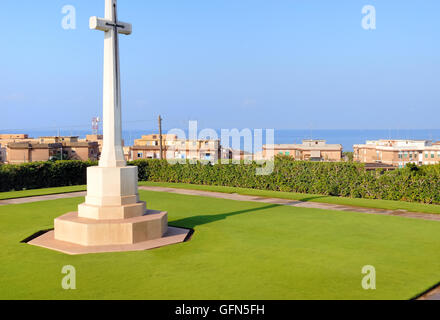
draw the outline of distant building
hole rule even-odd
[[[98,142],[99,146],[100,153],[102,151],[103,143],[103,135],[87,135],[85,140],[82,141],[89,142]]]
[[[28,142],[35,141],[35,140],[31,138],[26,134],[0,134],[0,163],[4,163],[7,162],[8,154],[8,150],[7,146],[9,143]]]
[[[7,157],[6,162],[9,164],[18,164],[41,161],[47,161],[53,157],[57,155],[58,150],[61,150],[63,144],[59,143],[45,144],[41,143],[23,142],[15,142],[7,144]]]
[[[99,160],[102,152],[103,144],[103,135],[95,134],[91,134],[93,135],[87,135],[85,139],[81,139],[78,141],[83,142],[94,142],[98,143],[98,157],[97,157]]]
[[[296,160],[309,161],[328,161],[335,162],[342,161],[342,153],[343,147],[339,144],[327,144],[325,140],[303,140],[302,144],[286,144],[264,145],[262,155],[263,159],[273,159],[274,156],[281,155],[288,156]]]
[[[34,139],[41,143],[64,143],[62,144],[70,143],[74,143],[79,142],[79,137],[77,136],[47,136],[43,137],[39,137],[38,139]]]
[[[29,139],[28,135],[26,134],[0,134],[0,140],[3,141],[9,141],[13,142],[17,140],[22,140]]]
[[[39,161],[45,161],[53,159],[65,159],[86,161],[87,160],[98,160],[99,152],[99,146],[97,142],[87,142],[79,141],[79,138],[74,136],[64,137],[52,137],[41,137],[37,139],[29,139],[27,142],[25,138],[21,141],[9,142],[6,146],[6,163],[15,164]]]
[[[69,159],[72,160],[77,160],[86,161],[88,160],[95,161],[99,160],[99,146],[98,142],[83,142],[77,141],[79,142],[72,142],[63,144],[63,150],[67,151]]]
[[[125,146],[123,147],[124,157],[126,161],[132,161],[131,151],[131,147],[127,146]]]
[[[428,140],[377,140],[373,141],[368,141],[364,144],[353,145],[354,153],[354,161],[365,163],[381,163],[401,168],[405,166],[409,163],[413,163],[419,165],[426,165],[440,163],[440,143],[434,143]]]
[[[162,150],[164,159],[184,159],[197,160],[216,161],[222,154],[220,140],[187,140],[179,139],[177,135],[162,135]],[[137,139],[131,149],[131,160],[144,159],[160,159],[160,139],[159,134],[143,135],[141,139]]]
[[[35,139],[31,138],[26,134],[0,134],[0,144],[4,146],[5,148],[8,143],[21,142],[37,142]]]
[[[67,159],[85,161],[90,160],[95,161],[99,159],[100,152],[99,149],[99,142],[95,141],[80,140],[78,136],[50,136],[48,137],[40,137],[39,139],[40,143],[44,144],[54,144],[61,143],[62,147],[60,151],[67,155]]]
[[[221,159],[232,159],[233,157],[233,150],[230,148],[223,148],[222,146],[221,151]]]
[[[254,157],[253,153],[241,150],[230,149],[230,155],[229,159],[243,161],[241,160],[253,161],[254,159]]]
[[[159,134],[152,134],[150,135],[145,135],[140,138],[135,140],[134,144],[131,148],[131,160],[144,159],[160,159],[160,139]],[[166,135],[162,135],[163,158],[167,158],[166,157],[167,146],[171,146],[177,143],[178,139],[177,135],[168,135],[164,134]]]
[[[0,163],[4,163],[6,160],[6,147],[0,143]]]

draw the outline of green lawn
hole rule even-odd
[[[39,230],[51,228],[55,217],[76,209],[82,198],[66,199],[0,207],[0,299],[259,299],[409,299],[440,281],[440,222],[394,217],[289,207],[165,193],[140,191],[141,198],[147,201],[149,208],[167,210],[172,225],[195,228],[196,232],[190,242],[149,251],[78,256],[69,256],[19,242]],[[73,265],[77,272],[77,290],[65,291],[61,289],[61,268],[66,265]],[[377,270],[377,291],[365,291],[361,287],[363,265],[374,265]]]
[[[353,206],[391,210],[404,210],[414,212],[440,214],[440,205],[425,204],[419,203],[414,203],[402,201],[396,201],[372,199],[365,199],[351,198],[328,196],[287,192],[272,191],[251,189],[231,187],[215,186],[198,185],[179,183],[144,182],[143,182],[140,182],[139,185],[146,186],[154,186],[174,188],[200,190],[227,193],[235,193],[244,195],[248,195],[286,199],[309,202],[328,203],[333,204]]]
[[[87,189],[86,186],[67,186],[69,187],[48,188],[44,189],[26,190],[21,191],[3,192],[0,193],[0,200],[5,200],[9,199],[22,198],[38,196],[47,195],[66,193],[84,191]]]
[[[310,202],[326,203],[361,207],[394,210],[401,210],[424,213],[440,214],[440,205],[436,205],[385,200],[369,199],[359,199],[298,193],[270,191],[231,187],[211,186],[177,183],[145,182],[140,182],[139,185],[144,186],[157,186],[184,189],[188,189],[210,191],[226,193],[235,193],[245,195],[250,195],[264,197],[269,197],[294,200]],[[85,191],[87,186],[71,186],[67,187],[54,188],[8,192],[0,193],[0,200],[56,194],[74,192]]]

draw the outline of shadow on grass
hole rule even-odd
[[[227,219],[229,217],[242,214],[254,212],[273,208],[282,206],[275,204],[262,207],[243,210],[233,212],[214,215],[203,215],[190,217],[170,222],[170,226],[177,227],[189,228],[193,229],[198,226],[213,223],[218,221]]]

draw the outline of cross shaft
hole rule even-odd
[[[105,32],[104,41],[104,66],[103,105],[103,118],[104,122],[103,131],[104,141],[99,166],[108,168],[115,167],[124,167],[126,163],[123,151],[122,143],[121,98],[120,76],[119,53],[119,44],[118,37],[119,33],[124,34],[131,34],[132,30],[131,24],[118,21],[117,16],[117,7],[116,0],[106,0],[106,10],[105,19],[94,17],[90,19],[90,29],[100,30]]]

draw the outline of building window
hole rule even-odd
[[[429,157],[428,153],[425,153],[425,158],[427,159]]]
[[[143,152],[142,154],[141,152],[137,154],[138,159],[139,158],[143,158]]]
[[[286,152],[285,154],[286,156],[290,156],[290,152]]]
[[[431,158],[434,158],[435,156],[434,152],[431,153]]]

